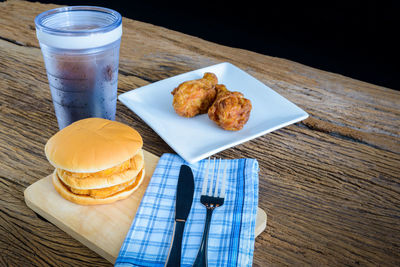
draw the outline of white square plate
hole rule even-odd
[[[118,99],[141,118],[178,154],[189,163],[193,163],[226,149],[307,118],[308,114],[261,82],[232,64],[225,62],[179,75],[156,82],[119,95]],[[249,119],[241,131],[226,131],[209,119],[207,114],[199,115],[192,118],[185,118],[176,114],[172,106],[173,97],[170,92],[181,83],[185,81],[202,78],[205,72],[213,72],[217,76],[219,84],[224,84],[231,91],[239,91],[252,102],[252,110]]]

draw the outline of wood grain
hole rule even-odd
[[[224,61],[229,61],[255,77],[308,112],[310,116],[307,120],[271,133],[222,152],[217,156],[228,158],[250,157],[258,159],[260,166],[259,206],[268,213],[268,229],[255,240],[254,266],[320,265],[379,266],[400,266],[400,92],[312,68],[280,58],[275,58],[239,49],[223,46],[156,26],[124,18],[120,61],[119,94],[161,79]],[[36,14],[57,6],[19,1],[0,2],[0,257],[0,265],[28,266],[109,266],[107,262],[53,225],[37,216],[24,203],[23,192],[26,187],[50,173],[52,168],[45,158],[43,147],[48,138],[58,130],[41,53],[36,39],[33,20]],[[144,148],[159,156],[165,152],[174,152],[161,138],[138,117],[123,105],[117,104],[117,120],[135,127],[144,138]]]

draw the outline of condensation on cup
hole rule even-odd
[[[39,41],[44,60],[59,130],[78,120],[91,117],[99,117],[115,121],[116,107],[120,40],[122,35],[122,19],[120,13],[107,8],[87,6],[72,6],[50,10],[40,14],[35,19],[37,37]]]

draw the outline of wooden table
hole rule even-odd
[[[124,19],[119,72],[119,94],[153,82],[195,69],[227,61],[241,68],[308,112],[310,116],[307,120],[276,131],[222,152],[217,156],[227,158],[250,157],[258,159],[260,165],[259,206],[268,213],[268,228],[255,241],[254,266],[279,265],[345,265],[400,266],[400,92],[312,68],[280,58],[275,58],[239,49],[219,45],[194,37],[130,19]],[[50,223],[39,217],[25,205],[23,194],[24,188],[53,171],[46,159],[43,150],[46,140],[58,130],[42,56],[35,34],[34,17],[41,12],[57,6],[29,2],[7,1],[0,3],[0,265],[23,266],[109,266],[109,263]],[[118,102],[117,120],[135,127],[144,136],[144,148],[157,155],[173,151],[155,132],[130,110]]]

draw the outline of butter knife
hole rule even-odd
[[[165,267],[171,267],[180,266],[181,259],[181,255],[182,241],[185,223],[189,215],[193,200],[194,188],[194,180],[192,171],[190,167],[186,165],[182,165],[180,170],[177,187],[175,213],[175,218],[172,243],[166,263]]]

